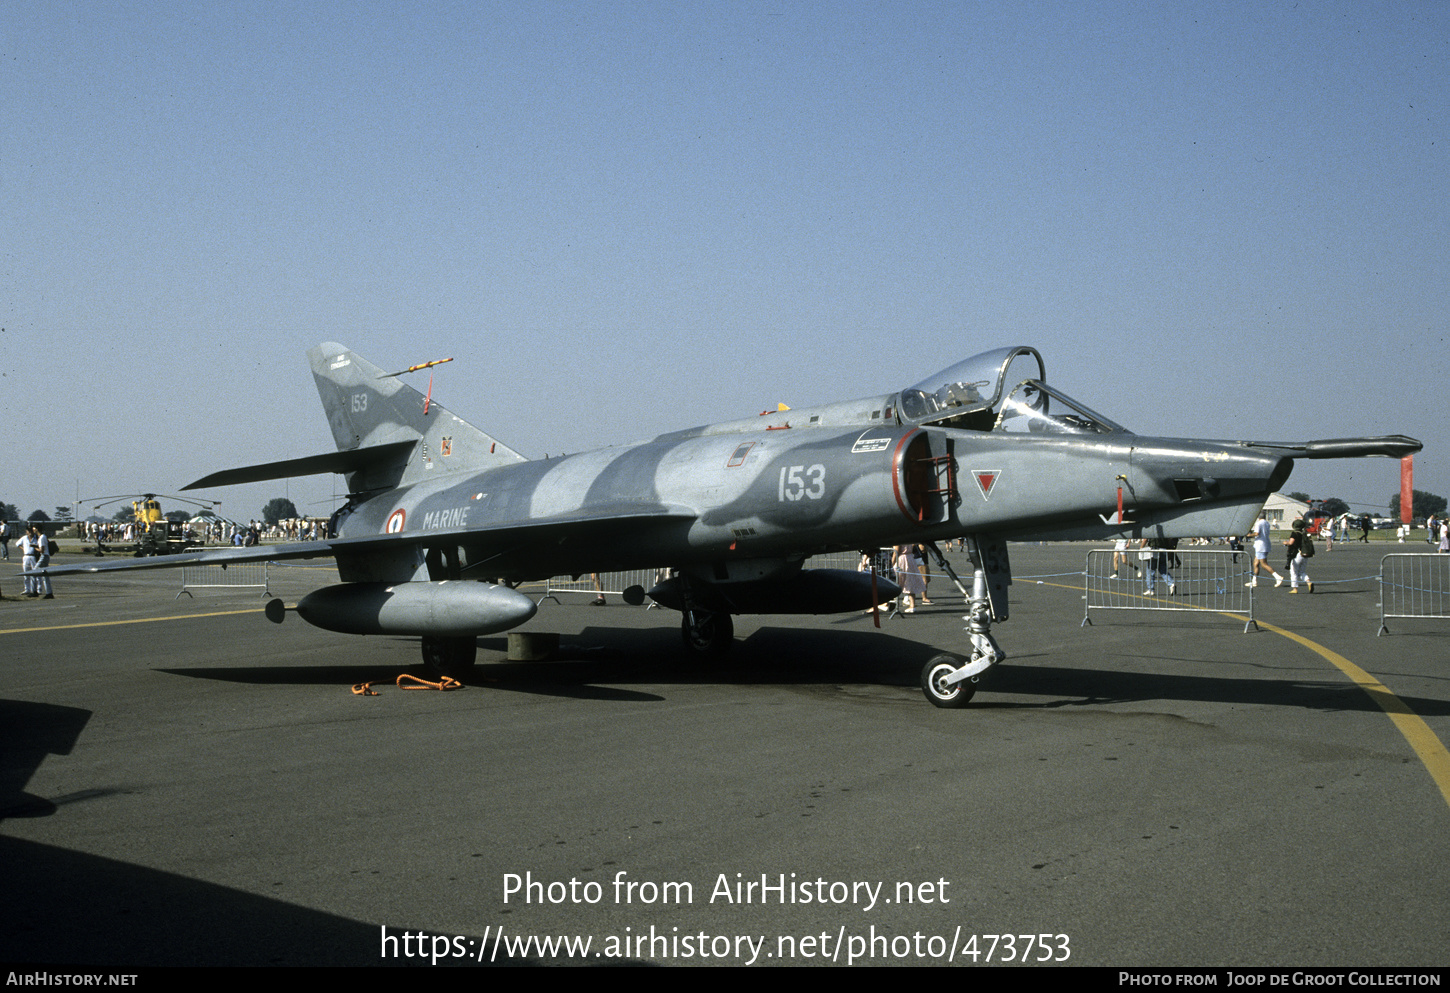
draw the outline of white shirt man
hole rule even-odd
[[[33,526],[25,532],[17,543],[22,555],[22,570],[28,574],[36,569],[40,550],[39,539]],[[35,597],[39,595],[37,577],[26,575],[24,579],[24,588],[23,597]]]
[[[1283,577],[1272,569],[1268,561],[1271,544],[1270,526],[1267,520],[1262,517],[1257,520],[1251,536],[1253,540],[1253,561],[1250,580],[1245,586],[1256,587],[1260,571],[1269,572],[1274,578],[1276,587],[1282,585]]]
[[[38,557],[37,568],[46,568],[50,563],[50,559],[54,549],[54,544],[44,532],[38,532]],[[43,594],[44,599],[53,599],[53,589],[49,575],[35,578],[35,587],[37,594]]]

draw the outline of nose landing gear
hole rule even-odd
[[[968,600],[967,631],[972,647],[971,659],[964,663],[958,656],[947,654],[937,655],[927,662],[921,673],[921,686],[928,701],[938,708],[958,708],[970,701],[979,687],[981,675],[1006,658],[1005,654],[990,632],[994,613],[993,593],[999,601],[996,617],[1006,620],[1005,588],[1010,582],[1005,543],[986,543],[975,536],[966,538],[974,569],[971,594]]]

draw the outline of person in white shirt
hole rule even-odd
[[[39,554],[39,541],[35,527],[31,525],[17,542],[22,558],[22,571],[28,574],[36,569]],[[23,597],[35,597],[39,595],[37,591],[37,578],[26,574],[24,578],[24,584]]]
[[[1250,536],[1253,541],[1253,559],[1250,581],[1244,585],[1251,587],[1257,586],[1259,573],[1264,570],[1273,576],[1276,587],[1281,586],[1284,578],[1273,570],[1267,559],[1271,545],[1270,527],[1266,519],[1259,517]]]
[[[49,565],[53,549],[51,539],[37,528],[38,553],[36,567],[43,569]],[[54,599],[51,578],[47,575],[34,578],[35,595],[41,595],[43,589],[43,599]]]

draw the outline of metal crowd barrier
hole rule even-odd
[[[1418,553],[1391,553],[1382,558],[1379,572],[1381,617],[1378,635],[1387,634],[1386,618],[1450,618],[1450,555]]]
[[[633,585],[642,586],[646,591],[656,584],[659,570],[632,570],[619,572],[599,573],[597,588],[592,575],[550,577],[537,603],[542,604],[546,599],[560,603],[559,594],[576,594],[596,598],[603,596],[621,597],[624,590]],[[656,606],[650,601],[649,606]]]
[[[1204,610],[1248,615],[1244,630],[1259,629],[1253,614],[1253,587],[1248,586],[1252,556],[1248,551],[1187,549],[1133,549],[1120,553],[1108,548],[1088,551],[1084,570],[1086,593],[1083,626],[1090,624],[1091,610],[1194,611]],[[1114,574],[1113,555],[1122,554],[1127,558]],[[1139,559],[1140,552],[1147,552],[1151,558]],[[1151,574],[1153,581],[1151,593],[1147,584]]]
[[[838,552],[814,556],[808,559],[803,566],[807,569],[826,569],[852,571],[856,571],[861,560],[861,554],[857,552]]]
[[[181,588],[175,599],[184,594],[194,598],[193,589],[208,588],[227,588],[231,589],[260,588],[262,597],[269,596],[269,563],[264,561],[226,564],[201,564],[193,563],[182,566]],[[201,549],[186,549],[190,551]]]

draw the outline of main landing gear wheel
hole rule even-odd
[[[473,671],[477,654],[477,637],[464,637],[423,636],[421,645],[424,664],[431,674],[440,677],[449,677],[462,681]]]
[[[729,613],[698,610],[686,610],[682,616],[682,639],[687,650],[698,656],[714,657],[724,654],[733,643],[733,620]]]
[[[973,677],[958,683],[947,685],[941,682],[962,666],[964,661],[953,655],[943,654],[934,657],[926,663],[921,674],[921,686],[928,701],[938,708],[951,709],[962,707],[971,700],[977,689],[977,678]]]

